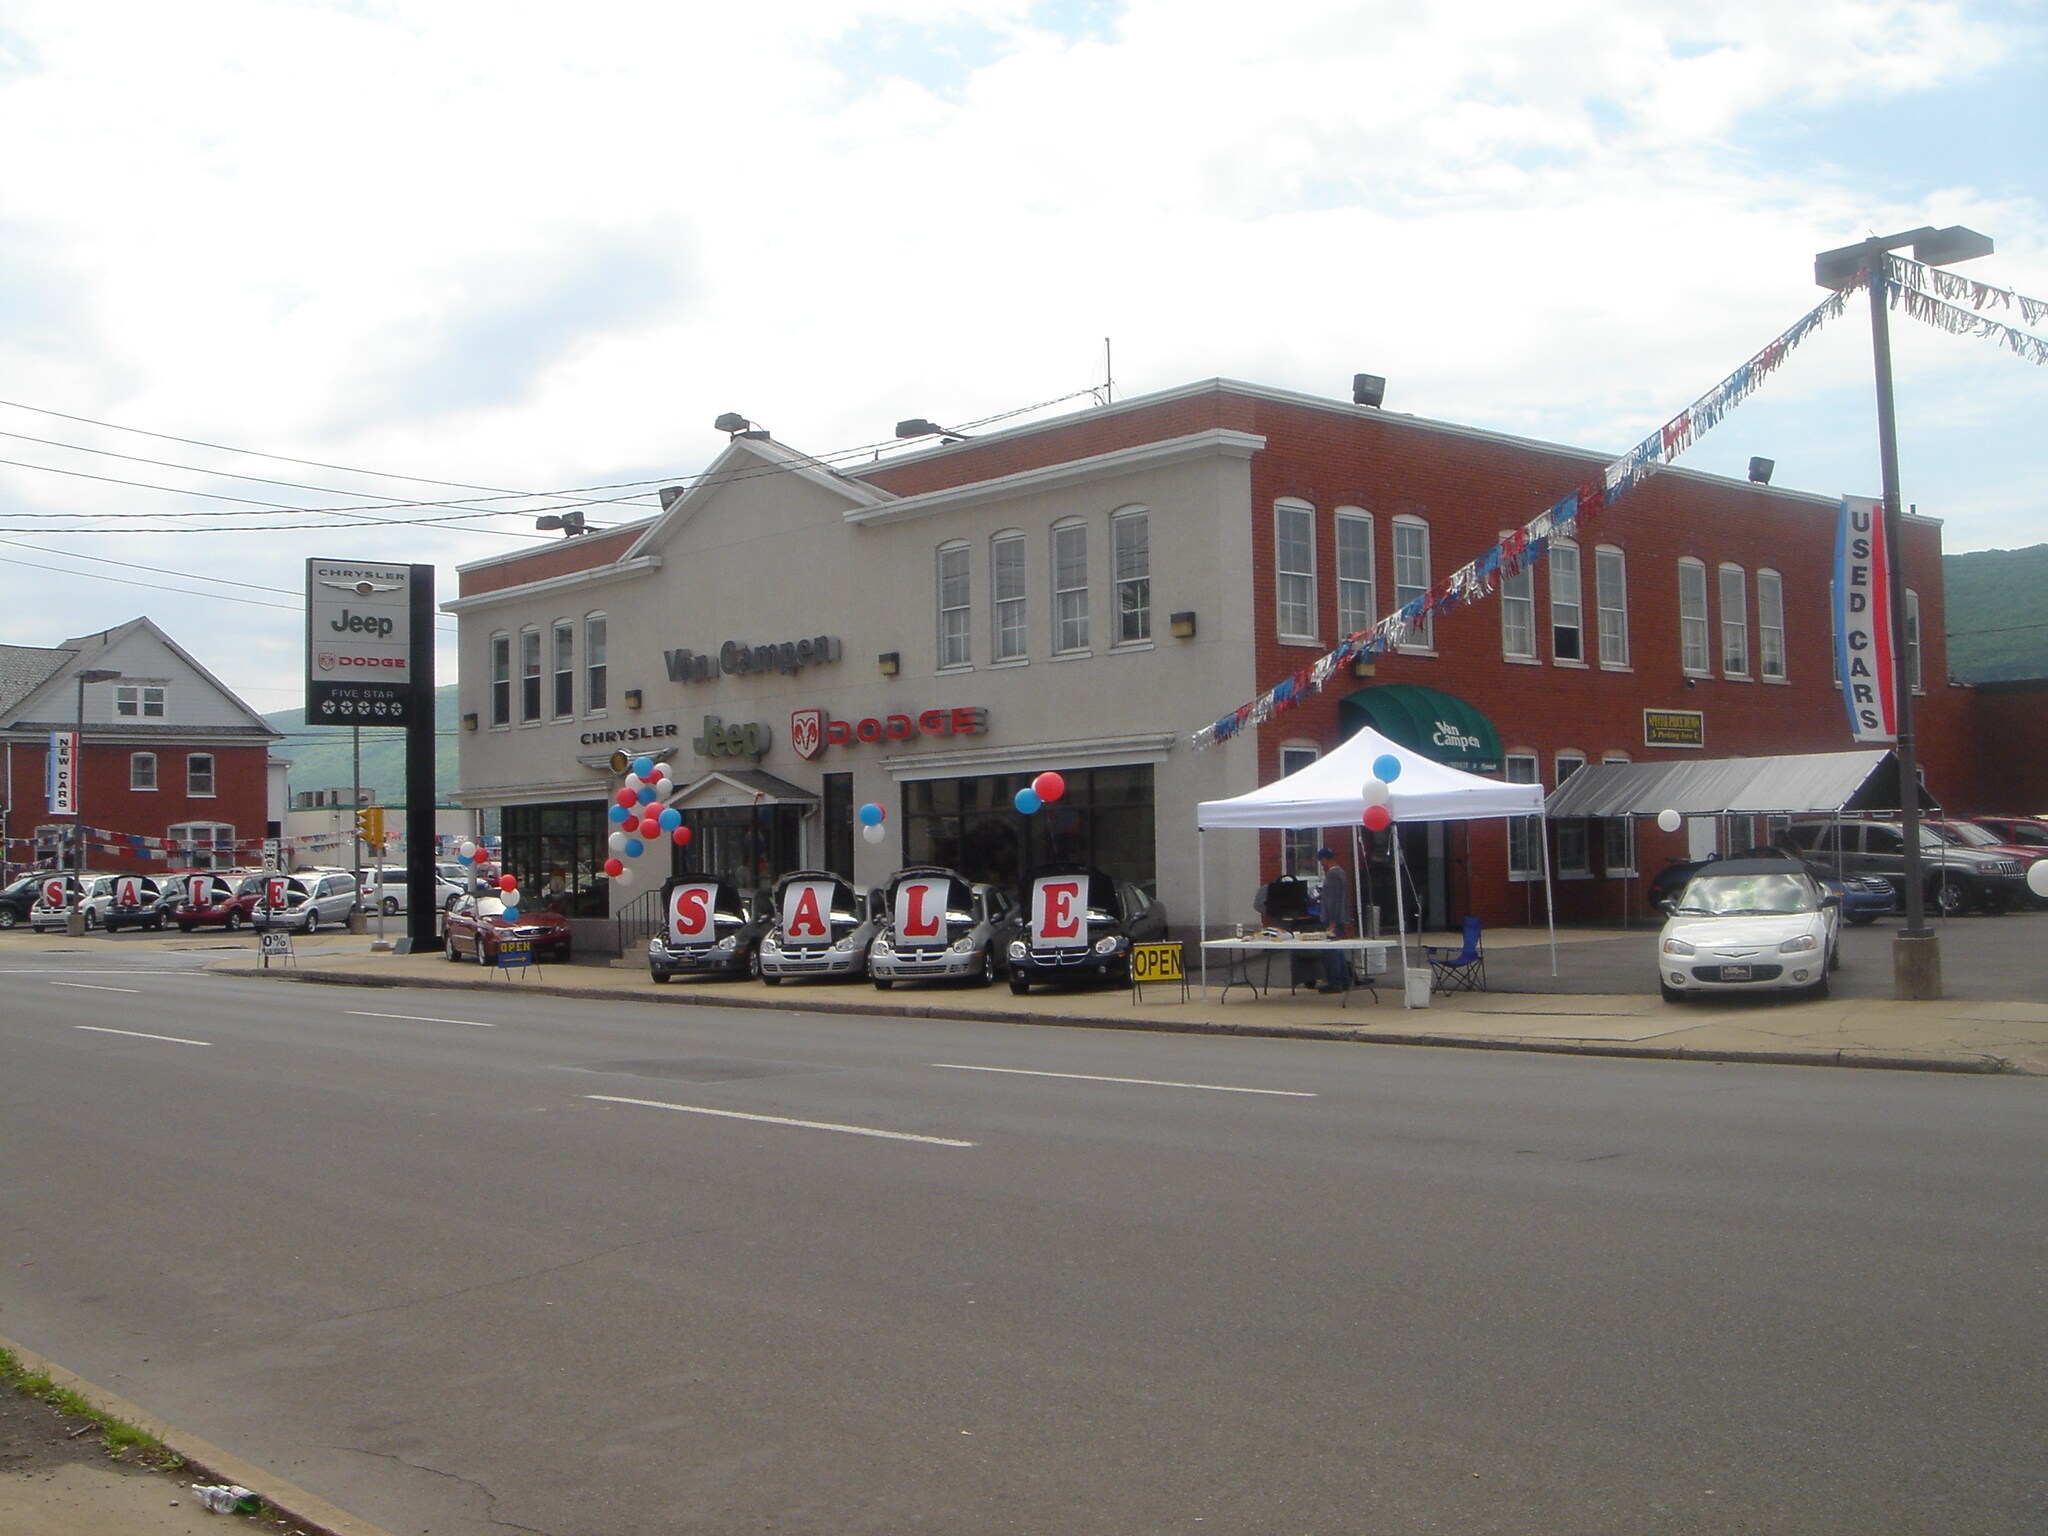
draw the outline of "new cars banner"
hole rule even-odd
[[[49,738],[46,760],[46,801],[51,815],[74,816],[79,813],[76,783],[79,735],[71,732],[51,732]]]
[[[1833,590],[1838,669],[1853,738],[1860,742],[1890,742],[1896,739],[1896,671],[1885,522],[1881,504],[1867,498],[1845,497],[1841,505],[1835,555]]]

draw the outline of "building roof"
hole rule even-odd
[[[72,652],[53,648],[0,645],[0,716],[34,691],[71,659]]]

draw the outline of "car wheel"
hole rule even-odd
[[[96,929],[99,925],[97,914],[93,909],[88,907],[83,912],[83,925],[88,931]]]
[[[385,916],[396,916],[399,911],[399,903],[396,897],[386,896],[381,903],[381,910]]]
[[[0,930],[13,929],[17,924],[19,919],[12,907],[0,907]]]
[[[1937,878],[1930,892],[1931,903],[1942,916],[1957,916],[1968,910],[1972,901],[1972,893],[1968,882],[1950,874],[1943,874]]]
[[[979,984],[984,987],[991,987],[997,978],[997,968],[996,959],[993,948],[983,950],[979,974]]]
[[[669,973],[650,970],[651,978],[654,983],[660,985],[667,985],[673,979]]]
[[[894,982],[893,978],[870,977],[877,990],[886,991],[892,989]]]
[[[750,979],[762,979],[762,973],[758,951],[750,953],[747,963],[747,974]]]
[[[304,933],[308,936],[312,936],[318,932],[320,920],[317,908],[309,905],[306,910],[303,926]]]
[[[1804,994],[1808,999],[1817,1001],[1827,999],[1830,994],[1830,983],[1825,970],[1818,980],[1811,985]]]
[[[184,934],[188,934],[192,932],[194,928],[194,924],[187,922],[179,922],[177,926],[180,932]]]
[[[492,963],[487,946],[481,934],[478,934],[476,943],[475,959],[480,967],[490,967]]]
[[[444,939],[444,955],[446,960],[452,963],[460,961],[461,957],[452,934],[445,934]]]
[[[1010,988],[1013,994],[1021,996],[1028,993],[1030,984],[1028,980],[1020,974],[1013,972],[1009,979]]]
[[[1831,971],[1838,971],[1841,966],[1841,958],[1838,943],[1829,950],[1827,969]]]
[[[1686,1000],[1684,992],[1665,983],[1660,980],[1659,987],[1661,996],[1664,1001],[1670,1003],[1681,1003]]]
[[[1853,926],[1867,926],[1875,922],[1878,914],[1872,913],[1858,913],[1847,916],[1847,921]]]
[[[225,921],[225,926],[229,932],[237,931],[242,925],[241,914],[236,910],[230,910]]]
[[[765,984],[772,987],[780,985],[784,978],[779,975],[762,972],[759,979]]]

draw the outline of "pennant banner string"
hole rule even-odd
[[[1816,306],[1707,393],[1639,443],[1457,571],[1366,629],[1353,633],[1322,658],[1251,701],[1191,734],[1189,743],[1198,749],[1226,740],[1321,691],[1326,680],[1347,664],[1398,648],[1436,616],[1491,595],[1500,579],[1511,579],[1546,555],[1551,539],[1572,537],[1580,525],[1623,497],[1692,444],[1760,386],[1788,355],[1827,322],[1843,314],[1849,293],[1868,287],[1867,269]]]
[[[1957,303],[1967,303],[1972,310],[1981,311],[1993,304],[2017,309],[2028,325],[2038,324],[2048,313],[2048,301],[2035,299],[1894,254],[1887,254],[1888,276],[1892,282]]]
[[[2048,340],[1947,301],[1939,284],[1931,290],[1918,286],[1919,279],[1905,274],[1908,268],[1954,285],[1983,288],[1982,284],[1969,284],[1935,268],[1890,257],[1893,271],[1887,285],[1890,306],[1950,334],[1973,335],[1997,340],[2021,358],[2039,365],[2048,363]],[[2048,312],[2048,307],[1995,288],[1990,293],[2016,299],[2031,321]],[[1973,300],[1973,308],[1981,311],[1982,303]]]

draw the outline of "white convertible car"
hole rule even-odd
[[[1700,994],[1768,990],[1792,990],[1820,999],[1828,994],[1828,972],[1839,963],[1840,897],[1823,890],[1805,869],[1780,860],[1742,859],[1707,863],[1664,908],[1668,914],[1658,945],[1660,991],[1668,1002]]]

